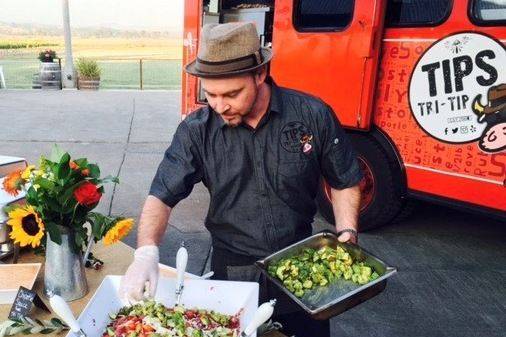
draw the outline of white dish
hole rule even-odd
[[[190,279],[186,279],[181,302],[187,309],[195,308],[211,310],[230,315],[241,313],[239,317],[241,330],[245,328],[252,319],[258,306],[259,287],[258,283]],[[118,292],[121,276],[107,275],[77,320],[88,337],[101,337],[107,325],[110,321],[109,314],[117,312],[124,304],[118,296]],[[155,299],[168,307],[173,307],[175,303],[175,279],[160,277]],[[75,333],[69,332],[66,337],[77,337]],[[256,337],[256,332],[251,336]]]

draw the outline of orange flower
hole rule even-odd
[[[89,174],[89,169],[83,169],[81,172],[82,175],[84,176],[88,176]]]
[[[70,168],[73,170],[78,170],[79,168],[79,167],[74,161],[70,161],[69,164]]]
[[[13,196],[17,196],[24,182],[22,178],[22,170],[20,170],[11,173],[4,178],[3,185],[3,189],[9,194]]]

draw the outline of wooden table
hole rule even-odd
[[[75,316],[78,317],[95,292],[98,287],[106,275],[123,275],[133,260],[133,249],[125,244],[121,242],[111,246],[105,246],[100,242],[94,248],[93,252],[95,256],[105,262],[103,266],[100,270],[95,270],[86,268],[86,273],[89,289],[88,295],[80,299],[68,303],[69,304]],[[30,252],[21,253],[18,263],[44,263],[44,257],[37,256]],[[43,266],[33,288],[39,295],[49,308],[48,301],[43,294],[44,280]],[[11,305],[0,305],[0,322],[6,320],[10,311]],[[166,267],[160,268],[160,274],[167,277],[176,277],[175,269],[170,267]],[[39,309],[35,309],[34,316],[39,319],[48,319],[55,316]],[[287,337],[278,333],[271,333],[262,337]],[[49,335],[35,334],[29,336],[38,337],[47,336]],[[62,336],[67,332],[59,334]]]

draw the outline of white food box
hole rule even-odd
[[[14,302],[20,286],[22,286],[28,289],[32,289],[38,274],[41,268],[41,263],[27,263],[25,264],[21,263],[19,264],[0,264],[0,305],[7,304],[11,304]]]
[[[240,312],[240,330],[242,331],[252,319],[258,307],[259,283],[192,279],[186,279],[184,285],[184,291],[180,302],[188,309],[196,308],[216,311],[223,314],[234,315]],[[124,304],[119,297],[118,292],[121,276],[107,275],[77,320],[88,337],[101,337],[110,321],[109,314],[117,312]],[[159,278],[155,300],[170,308],[175,306],[175,278]],[[75,333],[69,332],[66,337],[79,337]],[[257,337],[255,332],[251,337]]]

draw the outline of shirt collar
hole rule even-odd
[[[282,112],[282,107],[281,94],[280,89],[271,77],[269,77],[271,76],[267,77],[266,82],[271,85],[271,96],[268,111],[274,111],[280,113]]]
[[[280,89],[274,81],[269,75],[266,79],[266,83],[268,83],[271,87],[271,95],[269,105],[266,114],[263,119],[268,118],[271,112],[275,112],[280,113],[282,110],[282,102],[280,96]],[[218,119],[219,127],[222,128],[227,125],[225,122],[208,104],[207,106],[210,112],[214,114]]]

